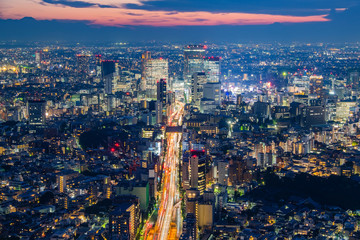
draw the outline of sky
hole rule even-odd
[[[118,41],[151,40],[216,41],[306,41],[353,42],[359,40],[360,9],[360,0],[354,0],[154,0],[10,0],[0,0],[0,27],[5,34],[1,34],[0,40],[110,40]]]

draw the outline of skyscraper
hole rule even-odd
[[[155,106],[156,118],[156,122],[157,124],[161,124],[163,121],[164,114],[163,113],[163,106],[162,102],[158,100],[158,102],[157,100]]]
[[[216,105],[220,105],[221,95],[221,86],[219,82],[209,82],[203,85],[203,98],[214,100],[214,104]]]
[[[104,90],[105,94],[113,94],[114,90],[114,83],[115,65],[115,61],[111,60],[105,60],[101,62],[101,67],[102,79],[104,82]]]
[[[311,94],[315,94],[320,95],[322,90],[323,90],[323,76],[319,76],[313,75],[314,76],[310,76],[310,92]]]
[[[191,79],[191,97],[192,101],[191,101],[193,105],[199,108],[200,106],[200,101],[202,97],[203,99],[203,88],[207,81],[207,77],[206,77],[205,73],[201,72],[198,72],[194,73]]]
[[[158,59],[148,59],[145,64],[144,69],[144,77],[141,85],[142,87],[142,91],[146,91],[146,97],[149,99],[157,99],[157,82],[161,79],[162,79],[166,82],[168,79],[168,60],[160,58]]]
[[[101,77],[101,66],[102,58],[101,54],[99,54],[95,55],[96,73],[97,77]]]
[[[41,125],[45,123],[46,117],[46,102],[42,100],[29,100],[27,104],[27,107],[29,119],[29,123],[32,125]]]
[[[59,192],[64,193],[66,191],[67,187],[67,182],[66,184],[67,176],[65,175],[59,175],[58,177],[57,175],[58,188]]]
[[[167,90],[167,83],[165,79],[160,79],[157,83],[157,100],[162,102],[162,105],[165,106],[167,102],[166,100],[167,100],[166,96]]]
[[[326,123],[325,116],[325,108],[322,106],[308,106],[304,108],[303,113],[303,126],[308,127],[310,127],[316,125],[322,125]]]
[[[78,54],[77,57],[77,71],[79,75],[85,75],[89,74],[89,65],[90,55],[86,54]]]
[[[41,64],[42,56],[42,51],[36,51],[35,54],[35,63],[39,65]]]
[[[202,45],[189,45],[184,47],[184,71],[183,76],[185,80],[190,80],[193,74],[197,72],[203,72],[204,70],[204,59],[206,50],[206,46]]]
[[[166,114],[167,98],[167,83],[165,79],[160,79],[157,83],[157,102],[156,107],[157,119],[157,123],[161,123],[164,118]]]
[[[145,71],[146,67],[147,61],[151,59],[151,53],[148,51],[146,51],[142,53],[141,60],[141,73],[140,86],[139,90],[141,91],[145,91],[146,89],[146,83],[145,79],[146,75]]]
[[[206,74],[208,78],[208,82],[213,82],[218,83],[220,80],[220,58],[218,57],[209,57],[205,59],[204,64],[204,69]]]
[[[357,90],[359,90],[360,84],[360,73],[355,71],[356,72],[351,72],[349,76],[349,80],[352,87],[352,89]]]
[[[146,51],[142,53],[141,62],[141,76],[140,89],[141,91],[145,91],[146,86],[145,77],[146,74],[145,71],[147,61],[151,59],[151,53],[148,51]]]
[[[190,182],[190,188],[193,188],[198,190],[200,195],[204,195],[203,194],[205,190],[206,178],[206,157],[203,151],[198,151],[192,150],[191,153],[190,162],[189,166],[190,166],[189,172]]]

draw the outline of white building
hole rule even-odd
[[[160,58],[161,59],[149,59],[145,62],[144,67],[144,78],[142,78],[141,90],[146,92],[146,97],[152,99],[156,99],[157,87],[157,83],[160,79],[164,79],[168,82],[168,61],[169,60]]]

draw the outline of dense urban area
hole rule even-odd
[[[178,43],[55,43],[20,43],[14,42],[0,42],[0,239],[44,239],[48,240],[83,239],[101,240],[110,239],[130,240],[141,239],[237,239],[241,240],[310,239],[360,239],[360,44],[302,44]]]

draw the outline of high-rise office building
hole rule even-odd
[[[111,60],[105,60],[101,62],[101,67],[102,79],[104,83],[104,90],[105,94],[113,94],[115,90],[114,83],[114,78],[116,70],[115,67],[115,61]]]
[[[29,123],[32,125],[40,125],[45,124],[46,116],[46,102],[42,100],[29,100],[27,104],[28,115],[29,119]]]
[[[237,96],[236,103],[237,107],[241,107],[240,106],[243,102],[243,98],[241,94],[240,94],[238,95]]]
[[[149,59],[145,62],[144,71],[144,76],[141,86],[142,84],[142,90],[146,92],[146,97],[149,99],[157,99],[157,82],[161,79],[163,79],[166,83],[168,80],[168,60],[160,58],[158,59]]]
[[[157,124],[161,124],[163,121],[164,114],[163,113],[163,106],[162,102],[158,100],[159,101],[156,101],[155,109],[156,115],[156,122]]]
[[[204,152],[202,151],[198,151],[192,150],[191,153],[189,168],[189,177],[190,181],[189,182],[190,188],[193,188],[198,190],[200,195],[204,195],[203,194],[205,190],[206,180],[206,156]]]
[[[203,85],[203,96],[200,102],[200,112],[203,113],[213,113],[220,104],[221,102],[221,91],[220,82],[209,82]]]
[[[323,84],[324,86],[323,80],[323,76],[319,76],[313,75],[314,76],[310,76],[310,92],[311,94],[315,94],[320,95],[322,90],[323,90]]]
[[[308,106],[303,109],[303,126],[307,127],[311,127],[317,125],[322,125],[326,123],[325,116],[325,108],[322,106]]]
[[[157,123],[162,123],[164,118],[166,115],[167,97],[167,83],[165,79],[160,79],[157,83],[157,100],[156,109],[157,119]]]
[[[185,80],[190,80],[193,74],[197,72],[203,72],[204,70],[204,59],[206,51],[206,46],[202,45],[189,45],[184,47],[184,69],[183,76]]]
[[[208,82],[217,83],[220,81],[220,58],[218,57],[209,57],[205,59],[204,64],[204,69],[208,79]]]
[[[67,187],[67,176],[65,175],[60,175],[57,177],[58,189],[60,193],[64,193],[66,191]]]
[[[146,83],[145,79],[146,73],[145,74],[146,65],[147,61],[151,59],[151,55],[150,51],[146,51],[142,53],[141,62],[141,76],[140,89],[141,91],[145,91],[146,89]]]
[[[157,101],[161,101],[163,106],[166,106],[167,100],[167,83],[165,79],[160,79],[157,83]]]
[[[39,65],[41,64],[42,58],[42,51],[36,51],[35,54],[35,63]]]
[[[194,73],[191,79],[191,101],[194,106],[199,107],[200,107],[200,101],[202,97],[203,99],[203,88],[206,82],[207,82],[207,78],[204,72],[197,72],[195,73]]]
[[[86,54],[78,54],[77,57],[77,70],[78,74],[83,75],[87,75],[89,72],[89,65],[90,55]]]
[[[101,77],[102,59],[102,58],[101,54],[99,54],[95,55],[96,73],[97,77]]]
[[[186,213],[189,213],[194,214],[195,217],[199,216],[198,215],[198,203],[200,194],[198,189],[193,188],[189,188],[191,189],[186,190]]]
[[[221,97],[221,86],[219,82],[209,82],[205,84],[204,83],[203,90],[203,98],[214,100],[215,105],[220,105]]]
[[[102,77],[106,77],[107,76],[115,73],[115,61],[113,60],[104,60],[101,62],[102,70]]]
[[[360,73],[358,72],[351,72],[349,76],[349,81],[351,85],[353,90],[359,90],[360,86]]]

